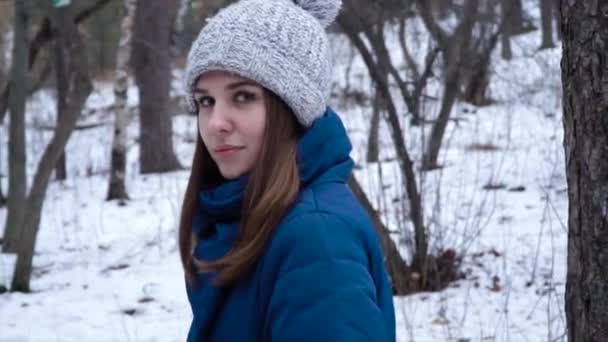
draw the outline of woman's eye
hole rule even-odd
[[[206,96],[205,96],[197,99],[198,104],[202,107],[209,107],[213,105],[214,103],[214,102],[213,98]]]
[[[235,94],[234,98],[236,103],[244,103],[252,101],[256,99],[256,95],[252,93],[246,92],[239,92]]]

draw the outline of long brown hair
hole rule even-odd
[[[219,271],[215,283],[223,287],[232,284],[249,271],[260,255],[275,229],[296,199],[300,185],[296,153],[298,138],[303,130],[292,111],[280,98],[264,89],[264,99],[266,110],[266,127],[259,159],[250,174],[245,193],[238,240],[232,250],[225,256],[213,262],[207,262],[194,258],[193,251],[197,239],[192,230],[193,218],[195,213],[198,194],[202,189],[220,184],[223,179],[216,164],[212,159],[199,134],[197,139],[191,171],[183,202],[178,235],[181,261],[189,284],[195,284],[196,272]]]

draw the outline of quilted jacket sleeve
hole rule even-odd
[[[371,341],[378,342],[395,340],[394,325],[394,314],[388,281],[382,265],[381,253],[377,240],[370,238],[368,231],[364,230],[336,215],[323,213],[310,213],[301,216],[289,222],[278,232],[272,248],[275,257],[281,258],[279,270],[270,301],[265,324],[272,341]],[[380,273],[371,271],[373,267],[382,269]],[[382,297],[380,289],[385,292]]]

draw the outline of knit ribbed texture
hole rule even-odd
[[[199,76],[208,71],[226,71],[257,82],[283,99],[292,110],[303,127],[310,127],[313,121],[324,114],[330,95],[332,68],[332,59],[325,27],[333,21],[338,13],[341,1],[336,0],[242,0],[222,10],[207,23],[193,44],[188,56],[186,79],[189,109],[194,112],[196,108],[193,95],[193,89]]]

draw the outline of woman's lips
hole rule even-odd
[[[245,148],[244,147],[236,146],[218,146],[214,151],[217,156],[223,158],[232,156],[237,153],[241,150]]]

